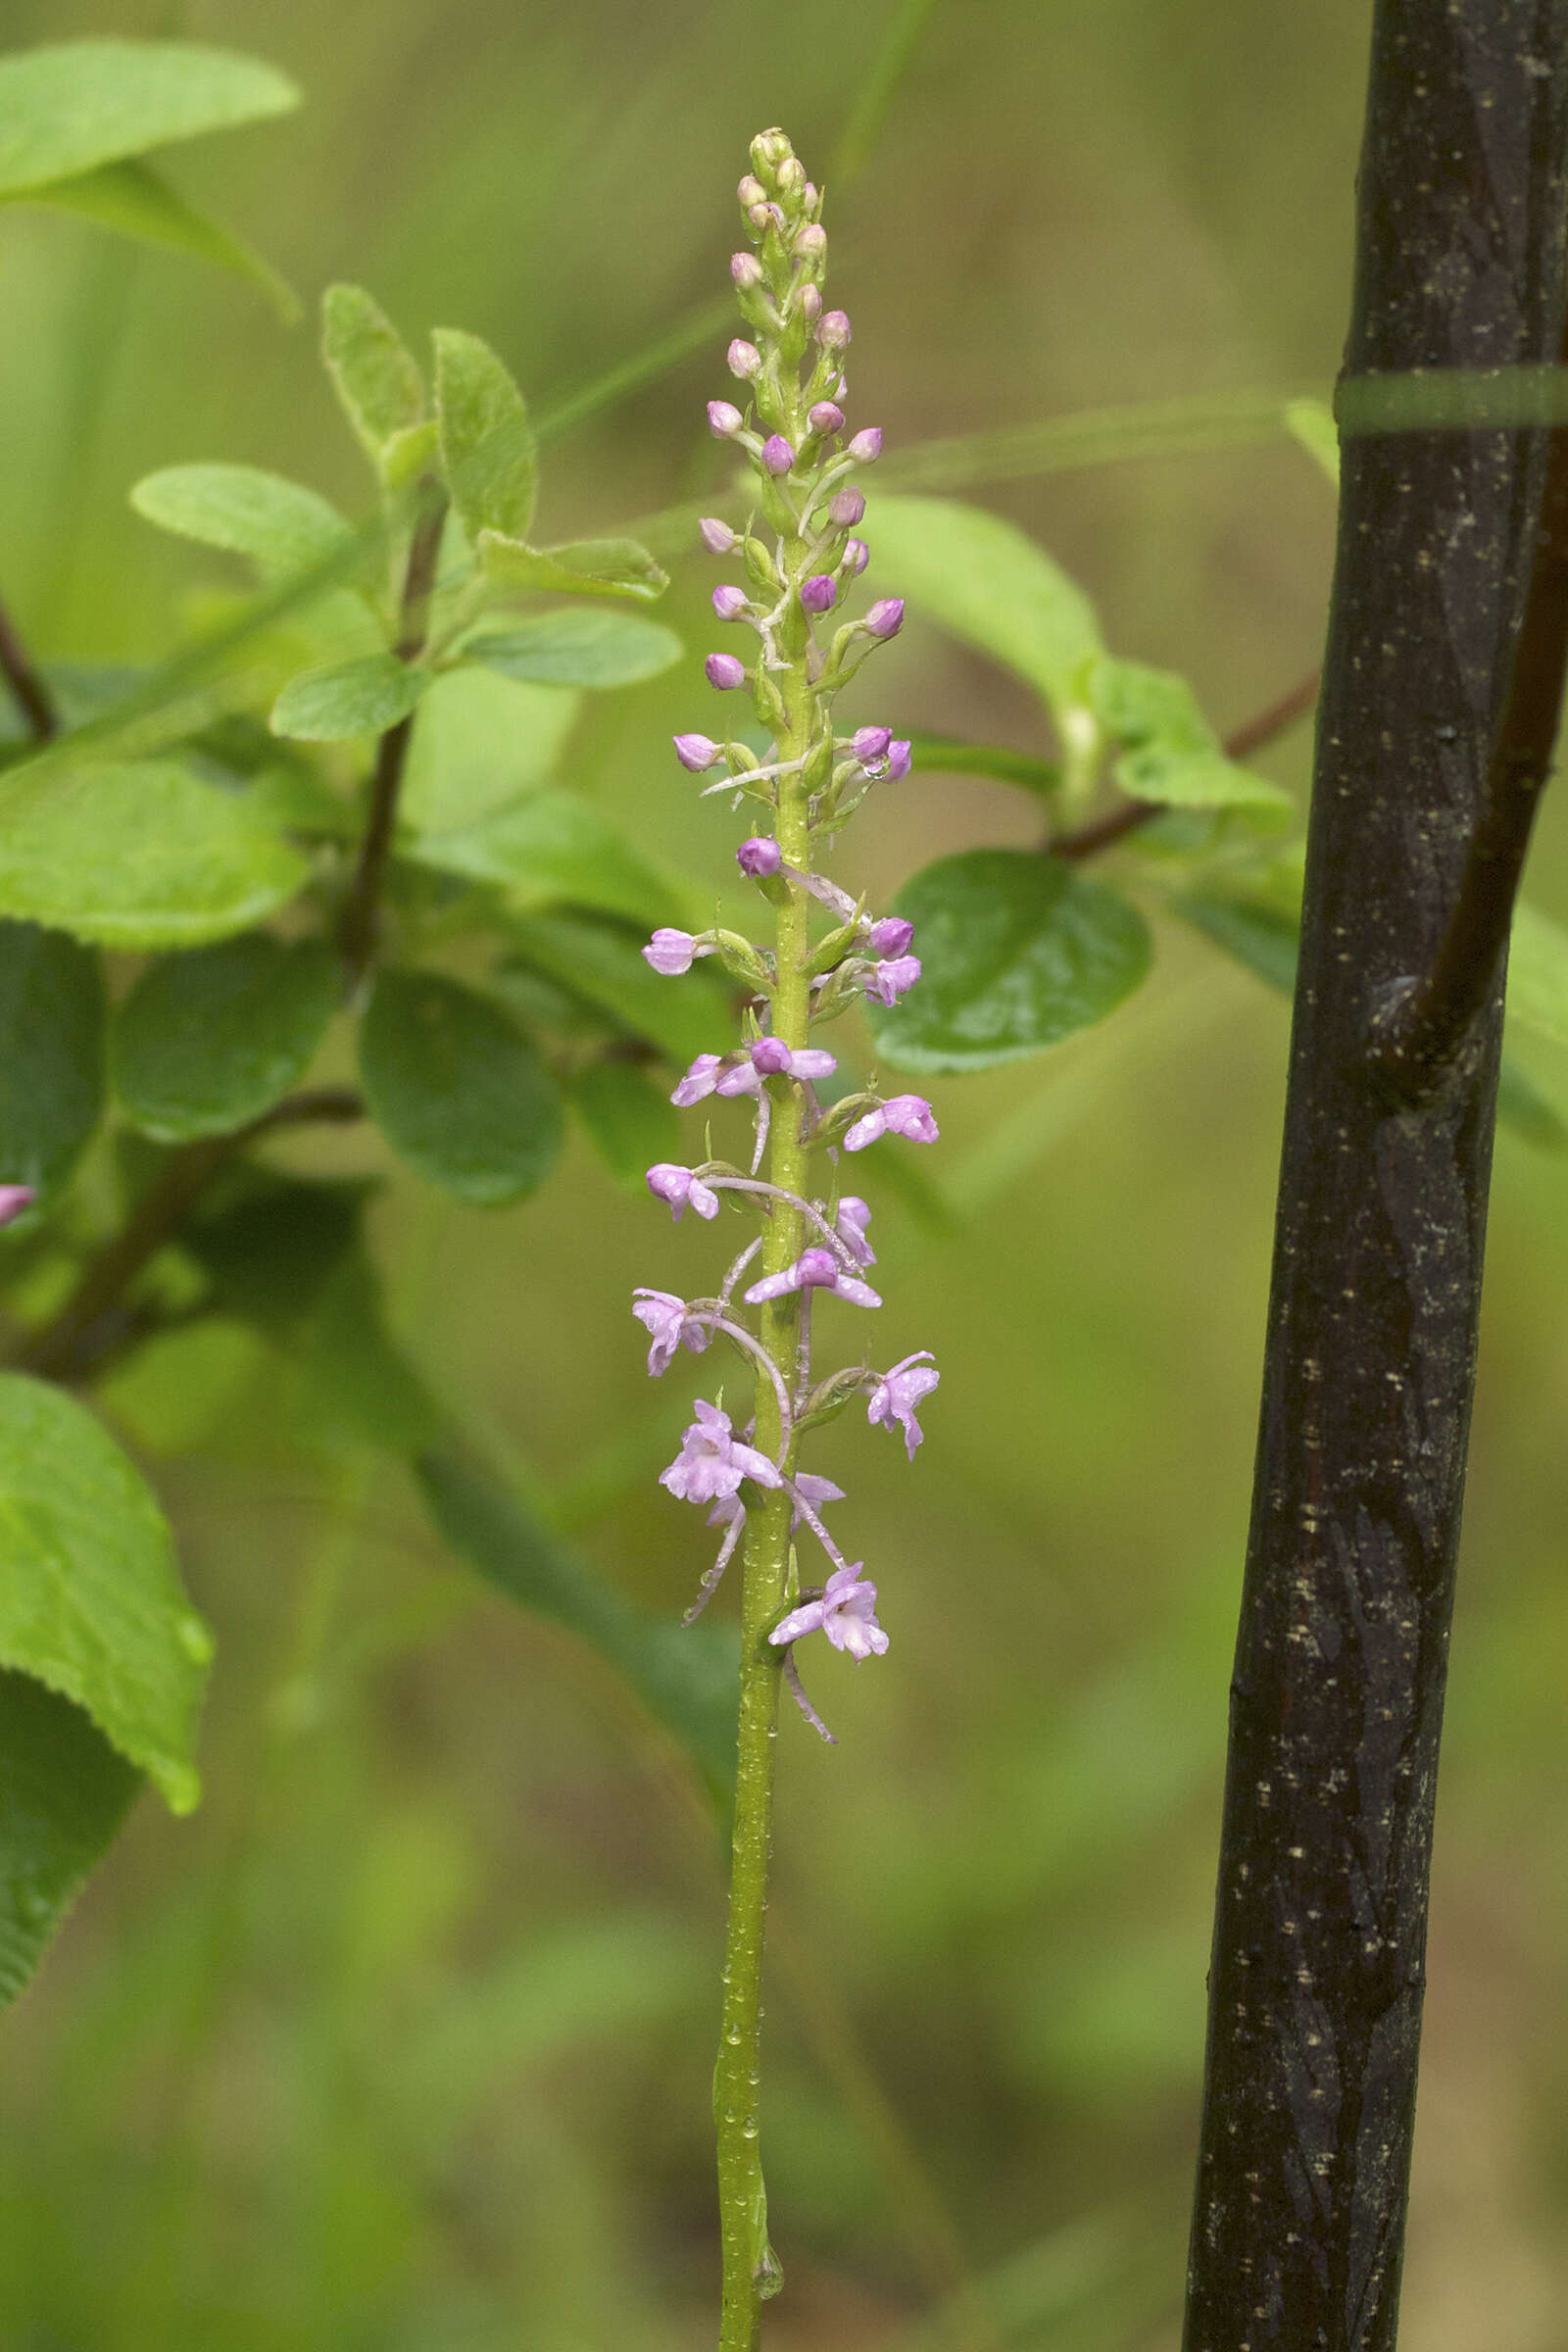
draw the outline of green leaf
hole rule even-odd
[[[659,1161],[679,1160],[682,1122],[665,1090],[655,1086],[641,1069],[625,1061],[595,1060],[585,1065],[574,1078],[571,1091],[573,1103],[590,1138],[615,1181],[631,1193],[642,1193],[648,1168]]]
[[[0,195],[27,190],[180,140],[289,111],[301,102],[298,88],[276,69],[239,54],[182,42],[86,39],[24,50],[0,59]]]
[[[1530,904],[1521,902],[1514,909],[1507,974],[1507,1008],[1509,1016],[1525,1028],[1562,1045],[1568,1044],[1568,931]]]
[[[876,1012],[871,1025],[879,1054],[896,1067],[921,1071],[983,1069],[1036,1053],[1103,1018],[1139,985],[1150,967],[1151,942],[1141,915],[1116,894],[1046,857],[1004,850],[980,850],[940,860],[914,876],[896,902],[896,910],[913,922],[923,968],[920,982],[894,1009]]]
[[[117,1013],[111,1035],[111,1063],[116,1093],[130,1119],[143,1133],[171,1144],[232,1131],[272,1106],[305,1075],[337,1004],[339,983],[335,958],[322,941],[307,939],[288,944],[267,933],[254,933],[154,962],[143,972]]]
[[[503,362],[479,337],[457,329],[435,329],[432,339],[435,352],[435,399],[442,466],[454,506],[471,542],[487,529],[523,541],[532,522],[537,493],[537,454],[524,399]]]
[[[391,970],[378,977],[361,1029],[360,1071],[373,1114],[395,1150],[422,1175],[471,1204],[493,1206],[514,1201],[536,1189],[558,1157],[564,1134],[559,1090],[533,1047],[499,1004],[442,974]]]
[[[302,1440],[312,1450],[358,1452],[368,1447],[405,1457],[435,1442],[442,1432],[442,1416],[431,1396],[385,1330],[380,1282],[362,1245],[347,1250],[325,1284],[311,1320],[298,1338],[299,1379],[292,1411]]]
[[[133,508],[156,526],[200,543],[253,559],[268,577],[280,577],[344,557],[354,546],[354,533],[330,504],[310,488],[251,466],[213,462],[173,466],[140,479],[129,494]]]
[[[70,213],[113,232],[172,249],[230,270],[254,283],[269,297],[284,323],[293,324],[300,315],[299,302],[287,284],[255,249],[219,221],[190,204],[153,167],[132,158],[70,177],[52,181],[2,201],[31,201]]]
[[[1092,603],[1046,553],[1011,522],[961,502],[922,497],[883,495],[875,503],[876,550],[880,575],[896,581],[911,610],[1012,670],[1044,698],[1070,752],[1089,747],[1094,731],[1083,681],[1089,664],[1105,651]]]
[[[0,782],[0,914],[34,920],[111,948],[145,949],[196,946],[247,928],[294,896],[309,878],[306,862],[244,798],[203,782],[173,762],[148,761],[74,770],[51,778],[43,790],[9,793]]]
[[[365,1201],[375,1186],[366,1180],[307,1181],[246,1166],[238,1171],[231,1196],[182,1229],[181,1246],[208,1276],[215,1303],[237,1320],[253,1325],[275,1344],[294,1347],[318,1310],[343,1263],[358,1247]]]
[[[1016,784],[1045,798],[1062,785],[1061,766],[1015,751],[1008,747],[975,744],[948,737],[915,732],[909,737],[914,766],[921,771],[982,776]]]
[[[1104,658],[1092,664],[1088,682],[1091,703],[1100,725],[1121,751],[1112,770],[1119,786],[1134,798],[1184,808],[1243,808],[1288,811],[1293,804],[1281,788],[1227,758],[1217,735],[1203,715],[1191,686],[1179,675],[1133,662]]]
[[[334,742],[382,733],[410,715],[431,682],[431,672],[389,652],[307,670],[289,680],[277,697],[269,722],[273,735],[305,741]]]
[[[533,549],[515,537],[487,528],[478,534],[477,551],[484,572],[497,587],[527,589],[559,594],[590,594],[621,596],[647,602],[655,601],[668,585],[668,576],[644,547],[628,539],[606,539],[575,542],[544,550]]]
[[[1327,402],[1301,397],[1287,403],[1282,414],[1287,430],[1321,468],[1331,483],[1338,485],[1340,474],[1340,452],[1339,431],[1332,409]]]
[[[589,803],[567,790],[546,787],[466,829],[446,833],[422,832],[404,846],[403,854],[421,864],[502,888],[509,905],[521,912],[561,900],[654,926],[669,918],[676,888],[646,863],[610,822]]]
[[[1500,1060],[1496,1101],[1497,1123],[1534,1148],[1558,1153],[1568,1148],[1568,1122],[1515,1058],[1505,1051]]]
[[[701,1053],[721,1049],[734,1025],[729,984],[703,964],[676,982],[653,972],[641,955],[642,939],[616,926],[585,914],[556,913],[513,919],[508,926],[515,962],[556,982],[610,1015],[627,1031],[656,1043],[680,1066]]]
[[[481,667],[458,669],[436,678],[418,707],[398,808],[401,824],[416,831],[449,832],[465,828],[542,784],[558,764],[581,706],[577,693],[517,683]]]
[[[105,1000],[99,956],[65,934],[26,923],[0,922],[0,1182],[28,1185],[46,1199],[64,1186],[98,1121],[103,1102]]]
[[[87,1410],[61,1390],[22,1374],[0,1374],[0,1520],[6,1535],[6,1574],[0,1582],[0,1664],[31,1676],[85,1710],[120,1753],[153,1780],[172,1811],[188,1812],[200,1798],[191,1743],[213,1643],[180,1588],[169,1528],[142,1477]]]
[[[1176,913],[1271,987],[1288,996],[1294,992],[1298,947],[1298,917],[1271,905],[1225,897],[1196,893],[1173,895],[1168,904]]]
[[[598,1581],[554,1533],[532,1518],[514,1494],[451,1450],[432,1451],[417,1463],[417,1475],[436,1525],[448,1544],[516,1603],[574,1634],[615,1668],[653,1717],[689,1752],[717,1803],[727,1803],[733,1792],[735,1766],[735,1677],[739,1648],[730,1628],[703,1623],[684,1628],[637,1608],[612,1589]]]
[[[510,630],[470,638],[463,648],[464,658],[479,662],[507,676],[545,685],[603,689],[627,686],[660,675],[682,657],[682,641],[664,625],[612,610],[578,608],[544,613]]]
[[[141,1775],[110,1744],[79,1708],[24,1674],[0,1670],[0,2005],[14,1999],[26,1984],[88,1874],[116,1835],[141,1784]]]
[[[389,453],[404,435],[419,427],[425,416],[425,394],[420,368],[389,319],[367,291],[350,283],[329,285],[322,296],[322,357],[347,418],[366,453],[384,476]]]

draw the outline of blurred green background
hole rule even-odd
[[[1174,2345],[1195,2129],[1228,1665],[1247,1511],[1286,1034],[1284,1005],[1192,941],[1161,931],[1155,979],[1104,1028],[983,1082],[936,1081],[951,1234],[877,1200],[890,1356],[930,1346],[944,1370],[916,1465],[854,1418],[828,1432],[819,1464],[851,1490],[838,1525],[881,1585],[888,1663],[808,1662],[839,1748],[784,1725],[765,2144],[787,2295],[769,2317],[777,2352]],[[711,2340],[716,2256],[708,2104],[723,1893],[715,1839],[686,1770],[589,1656],[495,1600],[443,1553],[398,1474],[293,1448],[245,1342],[219,1329],[121,1400],[175,1517],[191,1588],[220,1634],[203,1812],[175,1825],[145,1801],[0,2040],[0,2340],[10,2352],[668,2352]],[[828,190],[837,295],[855,314],[854,408],[894,449],[1105,404],[1332,380],[1344,327],[1368,8],[1259,9],[1253,0],[937,0],[857,172],[834,159],[901,13],[900,2],[364,0],[9,5],[7,46],[84,32],[180,34],[256,51],[304,84],[300,115],[173,155],[175,180],[250,233],[307,299],[340,274],[368,283],[412,338],[450,322],[489,337],[545,413],[725,291],[732,192],[753,130],[778,121]],[[1568,2340],[1565,1744],[1568,1165],[1499,1142],[1465,1555],[1450,1690],[1404,2335],[1411,2346],[1551,2352]],[[219,566],[135,520],[126,488],[157,466],[211,456],[276,467],[364,513],[368,490],[313,352],[242,285],[32,211],[0,223],[0,579],[45,657],[146,658],[167,650]],[[534,1203],[487,1216],[424,1192],[359,1137],[292,1146],[291,1164],[386,1172],[374,1228],[406,1343],[623,1592],[675,1615],[707,1560],[706,1537],[652,1482],[686,1418],[691,1382],[646,1383],[630,1285],[696,1283],[714,1244],[614,1189],[583,1146]],[[1115,651],[1189,671],[1221,728],[1273,701],[1318,658],[1333,532],[1329,494],[1285,441],[993,483],[976,495],[1036,532],[1095,594]],[[686,561],[662,609],[692,649],[679,671],[593,707],[568,767],[652,854],[720,886],[735,833],[672,769],[669,731],[701,722],[709,564]],[[704,348],[551,448],[544,523],[558,537],[633,521],[723,478],[701,403],[725,389],[720,323]],[[930,855],[1037,833],[1022,794],[917,775],[862,824],[842,864],[876,903]],[[890,718],[1046,749],[1027,698],[911,616],[878,682]],[[1532,891],[1568,915],[1568,812],[1547,799]],[[1261,762],[1304,794],[1305,728]]]

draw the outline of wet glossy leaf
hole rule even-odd
[[[29,1185],[45,1199],[64,1186],[98,1120],[103,1102],[105,1000],[99,956],[66,934],[27,923],[0,922],[0,1183]]]
[[[571,1099],[585,1129],[615,1181],[634,1194],[643,1192],[647,1169],[656,1162],[680,1159],[681,1120],[668,1099],[668,1085],[658,1086],[637,1066],[629,1062],[598,1060],[584,1065],[572,1082]]]
[[[347,418],[367,455],[379,467],[384,468],[389,448],[404,434],[419,426],[424,416],[424,385],[418,365],[384,313],[368,293],[355,284],[339,283],[327,287],[322,298],[322,357]]]
[[[0,1665],[31,1676],[84,1709],[122,1757],[149,1775],[174,1812],[189,1811],[199,1799],[200,1783],[191,1757],[195,1727],[212,1642],[180,1588],[169,1528],[145,1481],[90,1413],[63,1391],[22,1374],[0,1374],[0,1508],[7,1531],[6,1574],[0,1581]]]
[[[80,769],[49,777],[47,789],[17,789],[13,800],[0,782],[0,915],[35,920],[112,948],[143,949],[194,946],[242,930],[274,910],[303,887],[309,870],[303,858],[243,796],[211,786],[172,761],[146,761]]]
[[[88,1874],[118,1831],[141,1785],[141,1774],[112,1746],[81,1709],[22,1672],[0,1671],[0,2005],[14,1999],[27,1982]]]
[[[130,491],[131,506],[148,520],[171,533],[253,559],[269,577],[280,577],[344,556],[353,548],[353,532],[336,511],[313,489],[252,466],[212,462],[175,466],[143,477]]]
[[[169,1143],[231,1131],[268,1110],[304,1077],[339,1000],[339,971],[330,950],[318,939],[285,943],[270,934],[249,934],[198,951],[163,958],[146,968],[116,1014],[110,1043],[114,1088],[128,1116],[143,1133]]]
[[[0,58],[0,195],[25,190],[183,139],[289,111],[301,101],[297,87],[275,68],[239,54],[184,42],[85,39],[27,49]]]
[[[537,456],[524,398],[502,361],[479,337],[458,329],[436,329],[432,338],[435,352],[435,399],[441,459],[452,502],[471,542],[488,529],[522,541],[532,522],[537,491]]]
[[[926,1071],[979,1069],[1032,1054],[1103,1018],[1137,987],[1150,967],[1151,944],[1144,920],[1125,900],[1049,858],[993,849],[943,859],[917,873],[896,901],[896,910],[913,922],[923,976],[894,1009],[875,1012],[871,1025],[880,1056],[898,1068]]]
[[[562,1146],[563,1120],[559,1089],[535,1050],[499,1003],[436,973],[389,970],[379,976],[361,1029],[360,1069],[372,1113],[395,1150],[419,1173],[471,1204],[490,1206],[511,1202],[533,1191],[552,1167]]]
[[[380,734],[413,712],[431,681],[430,671],[385,653],[307,670],[289,680],[278,696],[269,721],[273,735],[298,740],[329,742]]]
[[[677,887],[651,868],[594,806],[572,792],[547,787],[465,829],[444,833],[422,832],[404,852],[419,863],[502,888],[510,904],[521,911],[562,900],[655,926],[670,917]]]
[[[605,689],[631,685],[660,674],[681,658],[682,642],[670,629],[633,614],[598,609],[572,609],[541,614],[502,633],[489,632],[466,641],[464,654],[510,677],[549,685]]]

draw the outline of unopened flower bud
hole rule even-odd
[[[754,174],[748,173],[742,177],[737,186],[737,198],[743,208],[748,209],[766,202],[767,190]]]
[[[691,772],[705,772],[720,758],[720,746],[701,733],[692,732],[675,736],[672,740],[677,758],[682,765]]]
[[[897,634],[902,625],[904,614],[904,599],[880,599],[870,607],[865,616],[864,625],[874,637],[885,641]]]
[[[732,552],[739,543],[739,535],[721,519],[714,517],[700,518],[698,528],[703,545],[711,555],[720,556]]]
[[[869,560],[869,549],[864,542],[855,537],[847,541],[841,565],[847,576],[853,577],[864,569]]]
[[[812,613],[822,613],[830,611],[836,599],[836,585],[830,574],[818,574],[810,576],[803,585],[800,592],[801,604],[806,611]]]
[[[796,161],[788,135],[775,124],[756,134],[749,146],[756,172],[772,173],[782,178],[782,166]]]
[[[749,380],[760,372],[762,365],[761,354],[754,344],[742,338],[734,338],[728,346],[726,360],[730,372],[739,379]]]
[[[710,431],[716,437],[726,438],[734,436],[742,429],[744,420],[741,411],[732,404],[724,401],[714,400],[708,403],[707,411]]]
[[[766,202],[751,206],[747,217],[754,228],[763,234],[771,224],[782,230],[785,225],[785,215],[776,203]]]
[[[908,739],[899,739],[891,744],[888,757],[887,781],[898,781],[909,774],[912,764],[912,747]]]
[[[715,653],[709,656],[705,662],[705,673],[710,684],[717,690],[728,691],[737,689],[745,683],[747,673],[743,662],[734,656],[723,653]]]
[[[890,727],[878,725],[867,725],[858,729],[853,739],[853,750],[856,758],[862,765],[881,760],[887,754],[892,739]]]
[[[806,225],[798,233],[794,242],[794,251],[798,258],[813,264],[822,261],[827,251],[827,235],[821,224],[812,222]]]
[[[823,314],[816,327],[816,338],[825,349],[842,350],[848,347],[852,340],[852,327],[848,315],[840,310],[832,310]]]
[[[779,195],[787,197],[799,195],[807,185],[805,170],[799,159],[792,153],[787,153],[777,165],[775,174],[775,184]]]
[[[711,600],[714,612],[721,621],[733,621],[740,618],[748,610],[749,600],[744,589],[736,585],[724,584],[714,589]]]
[[[808,179],[802,191],[803,201],[808,211],[814,211],[819,201],[818,192],[814,184]]]
[[[858,463],[871,463],[880,457],[882,447],[883,436],[881,427],[874,426],[860,429],[851,440],[847,446],[847,454]]]
[[[800,309],[808,327],[814,327],[821,314],[821,297],[819,289],[813,284],[808,283],[801,290],[799,298]]]
[[[731,256],[730,272],[733,285],[740,291],[753,290],[763,282],[763,272],[760,264],[755,255],[749,252],[736,252]]]
[[[905,918],[884,917],[872,923],[868,935],[868,945],[873,955],[881,958],[898,958],[906,955],[913,939],[913,925]]]
[[[829,503],[828,514],[834,524],[840,527],[849,527],[858,524],[863,517],[865,507],[864,495],[856,487],[851,486],[839,491]]]
[[[825,436],[841,430],[845,420],[843,413],[836,403],[829,401],[822,401],[813,405],[808,414],[808,423],[816,434]]]
[[[776,477],[787,474],[794,466],[796,454],[791,444],[781,435],[775,433],[766,440],[761,453],[762,463],[768,473]]]
[[[782,853],[775,839],[754,836],[743,842],[736,852],[736,860],[743,873],[753,878],[761,879],[776,874],[782,862]]]

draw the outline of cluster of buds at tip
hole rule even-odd
[[[922,1097],[842,1087],[836,1054],[812,1043],[812,1029],[862,998],[892,1008],[922,976],[910,923],[873,914],[821,872],[816,856],[870,792],[908,775],[911,744],[879,719],[840,726],[834,699],[904,623],[903,599],[883,595],[853,612],[869,559],[865,494],[854,476],[881,456],[880,427],[850,428],[846,365],[854,334],[849,315],[822,300],[828,242],[818,195],[781,130],[760,133],[738,190],[747,244],[729,270],[744,325],[725,354],[735,395],[708,403],[710,431],[745,457],[749,475],[745,523],[708,515],[698,525],[703,549],[736,567],[711,593],[715,618],[756,638],[755,655],[714,649],[703,663],[708,684],[720,695],[748,694],[768,748],[692,730],[673,738],[680,766],[768,812],[736,848],[736,863],[774,914],[774,939],[762,946],[726,931],[657,930],[642,953],[656,973],[674,979],[712,955],[749,990],[741,1041],[695,1057],[671,1096],[676,1106],[746,1101],[752,1145],[735,1158],[651,1166],[647,1188],[678,1220],[688,1207],[710,1224],[726,1211],[749,1210],[761,1229],[739,1250],[712,1298],[639,1290],[634,1310],[650,1335],[649,1372],[662,1376],[679,1354],[726,1339],[756,1379],[756,1412],[738,1427],[720,1402],[701,1402],[662,1484],[677,1497],[704,1505],[723,1540],[691,1615],[707,1601],[758,1508],[769,1497],[759,1558],[772,1616],[765,1634],[809,1720],[822,1730],[795,1676],[792,1644],[814,1630],[858,1660],[886,1651],[873,1583],[842,1555],[821,1515],[842,1492],[797,1460],[802,1437],[859,1396],[869,1425],[901,1436],[911,1461],[922,1435],[916,1411],[940,1378],[926,1349],[877,1370],[865,1362],[823,1374],[813,1370],[814,1326],[842,1305],[875,1313],[884,1301],[864,1277],[874,1260],[867,1202],[837,1188],[839,1159],[889,1138],[923,1144],[938,1139],[933,1108]],[[830,1571],[822,1587],[802,1586],[794,1540],[803,1530],[825,1554]]]

